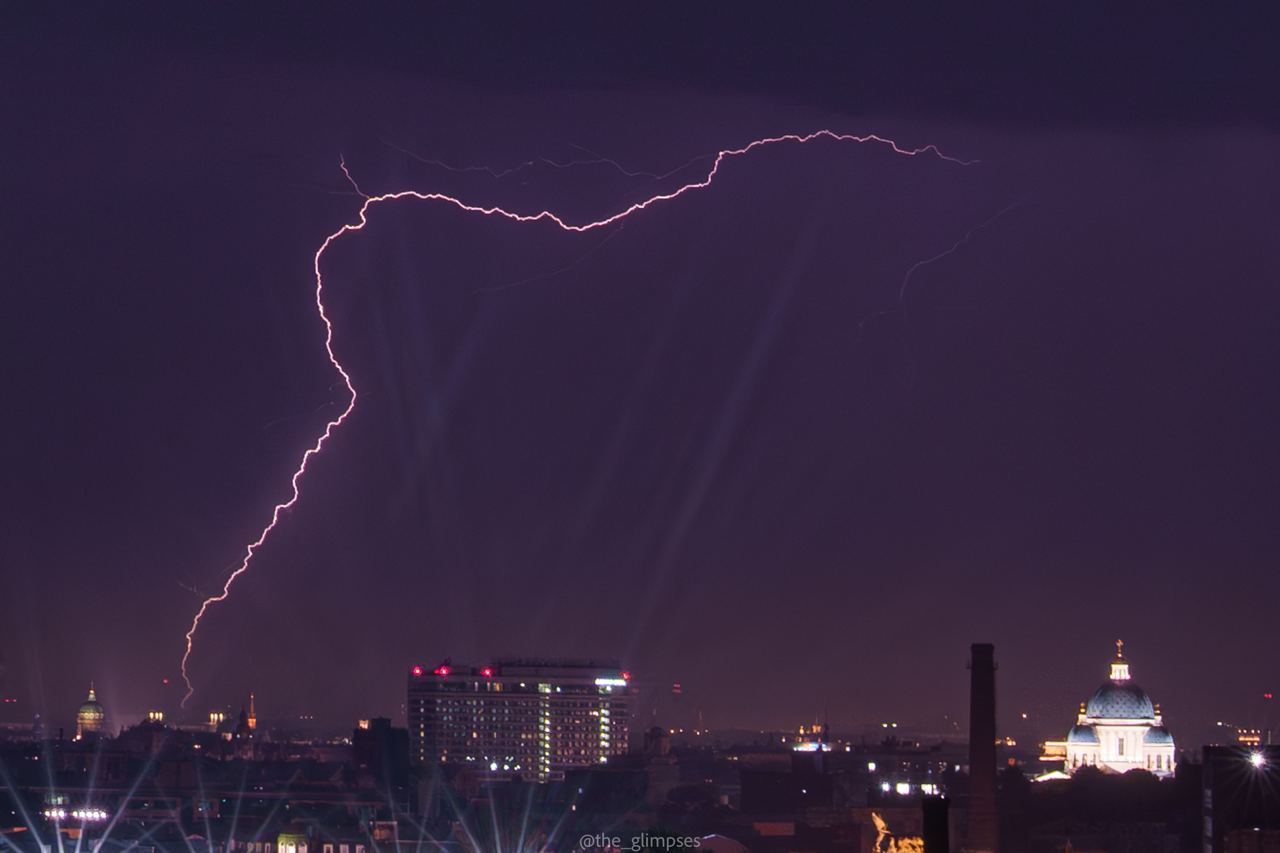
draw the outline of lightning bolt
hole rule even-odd
[[[248,571],[256,554],[279,524],[284,513],[296,505],[301,496],[300,485],[310,462],[325,446],[354,410],[358,396],[350,375],[333,350],[334,327],[324,304],[324,284],[321,267],[326,250],[345,235],[363,230],[368,223],[369,212],[376,206],[402,200],[444,203],[466,213],[502,218],[521,223],[549,222],[567,232],[582,233],[604,228],[640,212],[711,186],[725,161],[743,156],[763,147],[786,143],[803,145],[818,140],[864,145],[873,144],[889,148],[893,154],[911,157],[927,155],[962,166],[975,165],[977,160],[964,160],[945,154],[934,143],[914,148],[903,148],[893,139],[875,134],[857,135],[822,129],[805,134],[786,134],[756,139],[740,147],[718,150],[704,178],[685,183],[670,191],[653,195],[600,219],[573,224],[547,208],[535,213],[519,213],[497,206],[474,205],[445,193],[405,190],[370,196],[360,190],[343,161],[341,167],[351,185],[364,200],[355,222],[345,224],[325,238],[313,256],[314,300],[317,312],[325,329],[325,350],[330,363],[345,385],[349,398],[342,412],[327,422],[314,443],[304,453],[290,481],[290,497],[274,506],[269,522],[246,548],[240,564],[226,579],[220,592],[205,599],[196,613],[185,636],[186,646],[181,661],[181,674],[187,689],[181,703],[184,708],[194,692],[188,666],[198,630],[209,608],[227,599],[236,580]]]

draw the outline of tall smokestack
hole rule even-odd
[[[969,798],[967,839],[964,849],[973,853],[995,853],[998,849],[998,823],[996,793],[996,721],[994,645],[989,643],[976,643],[971,645],[971,679],[969,749]]]

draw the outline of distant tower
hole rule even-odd
[[[81,704],[77,712],[76,739],[81,740],[87,735],[94,735],[102,733],[105,728],[106,718],[105,709],[97,700],[94,686],[91,681],[86,701]]]
[[[254,744],[255,734],[249,723],[249,714],[242,706],[235,726],[232,732],[232,739],[235,744],[234,749],[235,755],[239,758],[248,760],[255,758],[255,749]]]
[[[963,849],[977,853],[995,853],[998,849],[998,821],[996,791],[996,717],[994,645],[989,643],[976,643],[971,645],[971,675],[969,754],[969,798],[967,839]]]
[[[250,730],[256,730],[257,725],[257,721],[255,705],[255,695],[251,691],[249,699],[249,706],[247,719],[247,723]]]
[[[237,740],[247,740],[253,738],[253,728],[249,723],[249,719],[247,711],[242,707],[235,726],[233,730],[233,737]]]

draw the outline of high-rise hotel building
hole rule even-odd
[[[560,660],[515,660],[501,660],[485,666],[458,665],[447,661],[434,667],[415,665],[408,670],[407,711],[411,756],[416,762],[468,765],[482,773],[544,781],[563,778],[565,770],[604,763],[628,750],[632,688],[629,673],[614,664]]]

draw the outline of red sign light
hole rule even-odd
[[[435,675],[440,676],[447,676],[451,673],[451,668],[447,665],[441,665],[433,671]]]
[[[424,671],[423,667],[420,665],[414,665],[411,670],[412,675],[415,677],[420,677],[423,675]]]
[[[481,669],[480,674],[484,677],[488,678],[494,676],[494,671],[492,667],[485,667]]]
[[[621,674],[621,678],[625,681],[629,681],[632,675],[627,671],[623,671]]]

